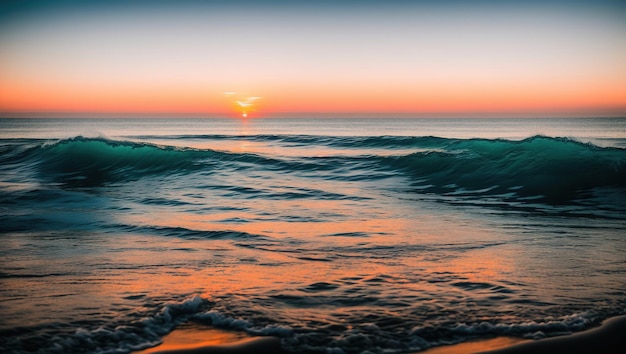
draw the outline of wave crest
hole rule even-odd
[[[494,140],[475,139],[467,140],[451,140],[443,149],[416,153],[387,159],[387,163],[394,168],[408,172],[414,179],[413,187],[421,193],[426,192],[453,195],[484,195],[505,197],[509,196],[539,198],[553,202],[557,202],[575,199],[582,192],[598,187],[626,187],[626,151],[615,148],[603,148],[566,139],[538,136],[520,141]]]
[[[626,150],[618,148],[604,148],[567,139],[538,136],[519,141],[478,139],[450,139],[430,137],[315,137],[317,143],[339,146],[338,155],[287,157],[155,145],[147,143],[78,137],[46,145],[25,145],[1,156],[3,164],[34,167],[39,178],[69,186],[97,186],[111,183],[136,180],[152,176],[165,177],[199,172],[205,177],[217,171],[237,174],[252,170],[272,174],[294,174],[298,177],[345,181],[377,181],[392,177],[407,177],[409,181],[408,191],[418,194],[429,194],[459,198],[492,198],[524,202],[535,200],[559,203],[589,197],[589,193],[599,188],[614,188],[623,194],[626,187]],[[285,150],[295,141],[305,144],[313,144],[311,137],[287,136],[280,138],[290,141]],[[393,155],[396,148],[411,149],[414,153]],[[278,139],[278,136],[254,136],[249,139]],[[372,148],[379,149],[365,156],[362,149]],[[346,148],[355,148],[355,154],[346,154]],[[382,145],[385,149],[381,156],[380,149]]]
[[[39,170],[44,176],[65,184],[91,186],[128,179],[137,179],[146,175],[189,170],[194,168],[194,156],[198,153],[193,150],[185,150],[142,143],[125,142],[115,141],[103,138],[88,138],[78,137],[60,141],[56,143],[39,147],[34,153],[38,162]]]

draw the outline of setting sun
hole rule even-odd
[[[256,102],[261,99],[261,97],[255,96],[249,96],[241,95],[235,92],[224,92],[224,95],[230,99],[235,111],[240,114],[242,118],[247,118],[250,112],[256,111],[257,107]]]

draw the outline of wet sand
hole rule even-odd
[[[626,316],[619,316],[606,321],[599,327],[571,335],[550,338],[529,342],[499,350],[486,352],[483,354],[512,354],[533,353],[537,354],[550,353],[568,353],[572,354],[595,353],[602,353],[606,354],[613,353],[626,353]]]
[[[617,316],[606,321],[599,327],[570,335],[536,340],[525,340],[502,337],[482,341],[468,342],[449,346],[434,348],[420,353],[422,354],[453,354],[470,353],[493,354],[539,354],[558,353],[581,354],[593,353],[616,354],[626,353],[626,316]]]
[[[595,353],[621,354],[626,352],[626,316],[619,316],[607,320],[599,327],[570,335],[548,338],[534,341],[508,337],[500,337],[489,339],[473,341],[447,346],[433,348],[419,353],[424,354],[465,354],[470,353],[493,354],[521,354],[568,353],[572,354]],[[213,328],[187,324],[178,328],[164,338],[161,345],[133,353],[138,354],[219,354],[224,353],[233,354],[256,353],[286,353],[280,346],[280,339],[275,337],[252,337],[244,333],[220,330]]]
[[[180,326],[163,338],[163,343],[157,346],[132,353],[136,354],[219,354],[226,353],[230,354],[243,353],[284,353],[280,346],[280,340],[275,337],[253,337],[241,332],[228,331],[192,324],[185,324]]]
[[[530,341],[528,340],[512,337],[497,337],[495,338],[475,340],[447,346],[442,346],[431,348],[414,354],[461,354],[476,353],[488,351],[510,347],[514,345]]]

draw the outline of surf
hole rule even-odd
[[[556,203],[569,201],[581,197],[596,188],[611,188],[624,189],[626,185],[626,150],[615,148],[604,148],[567,139],[537,136],[519,141],[475,139],[468,140],[452,139],[441,145],[435,150],[388,158],[386,162],[393,168],[405,171],[413,177],[412,185],[418,193],[433,193],[445,195],[486,196],[499,196],[503,199],[520,198],[534,198]]]
[[[271,136],[263,135],[246,137],[250,141],[265,140],[279,140],[291,144],[312,144],[334,146],[336,152],[327,156],[308,155],[293,157],[211,149],[172,146],[126,140],[77,137],[52,142],[42,141],[17,144],[0,152],[0,159],[9,168],[33,171],[38,179],[68,186],[96,186],[148,178],[162,178],[181,177],[197,174],[209,177],[214,173],[241,173],[253,171],[271,174],[293,175],[299,178],[347,181],[375,181],[401,177],[405,179],[404,190],[411,193],[481,199],[487,198],[519,201],[540,201],[557,204],[589,197],[597,191],[610,189],[623,193],[626,188],[626,150],[614,147],[602,147],[569,139],[536,136],[521,140],[485,139],[455,139],[431,137],[353,137]],[[198,135],[198,139],[217,138],[214,136]]]

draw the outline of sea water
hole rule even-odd
[[[4,353],[125,353],[158,344],[163,336],[183,322],[195,322],[256,335],[279,336],[284,349],[295,352],[372,353],[417,351],[439,345],[498,335],[538,338],[583,330],[626,310],[626,119],[251,119],[0,119],[0,350]]]

